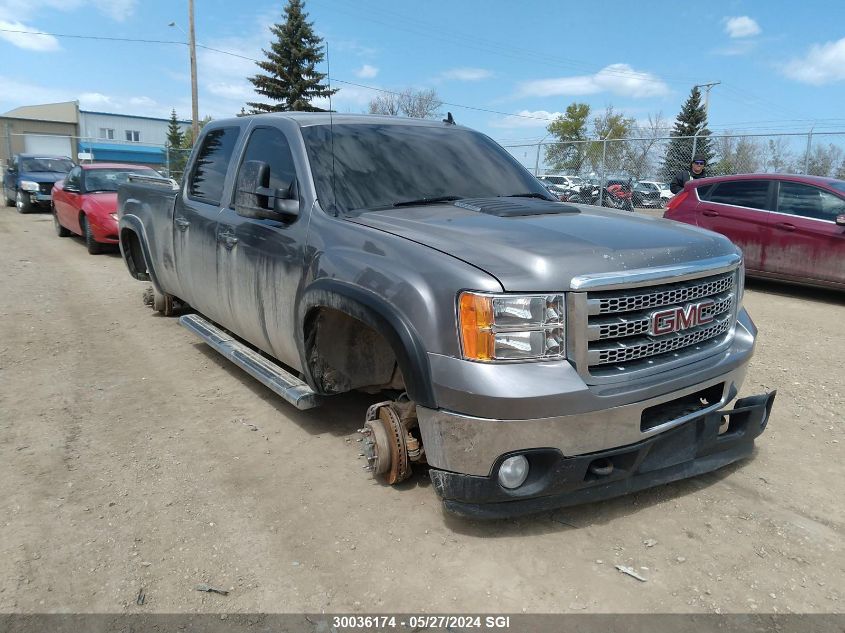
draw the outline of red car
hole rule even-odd
[[[822,177],[774,174],[747,174],[699,179],[687,182],[684,189],[669,201],[664,217],[715,231],[726,236],[743,250],[747,275],[845,290],[845,181]]]
[[[54,223],[57,234],[61,237],[67,237],[73,233],[84,237],[89,253],[98,254],[104,250],[104,245],[118,243],[117,201],[117,189],[120,184],[127,181],[129,174],[135,174],[160,177],[159,173],[149,167],[126,164],[101,163],[75,166],[63,180],[57,181],[52,190],[52,205]]]

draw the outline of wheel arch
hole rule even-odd
[[[376,294],[345,282],[332,279],[322,279],[312,284],[301,296],[297,305],[297,344],[303,371],[312,387],[317,387],[309,360],[310,352],[309,329],[313,327],[314,317],[322,310],[334,310],[361,322],[383,337],[391,349],[402,374],[409,397],[420,405],[435,408],[435,401],[427,352],[417,331],[407,318]]]

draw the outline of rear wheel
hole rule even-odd
[[[16,202],[14,198],[10,198],[8,195],[6,188],[4,186],[3,191],[3,196],[5,203],[7,207],[15,206]]]
[[[16,194],[15,206],[16,206],[18,213],[25,214],[32,212],[32,205],[30,199],[21,192],[19,190]]]
[[[96,241],[89,223],[84,215],[80,222],[83,236],[85,241],[88,252],[93,255],[101,254],[103,251],[103,245]]]

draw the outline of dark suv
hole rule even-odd
[[[71,159],[67,157],[38,155],[34,154],[19,154],[13,156],[3,178],[3,195],[7,206],[16,206],[19,213],[28,213],[37,207],[50,208],[52,188],[56,181],[62,180],[74,165]]]
[[[687,182],[685,188],[669,202],[664,217],[715,231],[728,237],[742,249],[748,275],[778,279],[805,284],[845,289],[845,181],[813,176],[773,174],[748,174],[700,179]]]

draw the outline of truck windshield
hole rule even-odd
[[[395,206],[414,201],[537,194],[541,197],[553,200],[544,187],[509,154],[489,138],[477,132],[449,127],[391,124],[342,124],[331,127],[323,125],[306,127],[302,130],[320,203],[327,212],[362,211]]]
[[[25,158],[21,159],[21,171],[26,172],[53,172],[68,173],[73,167],[73,163],[69,159],[63,158],[52,158],[47,157],[43,158]]]

